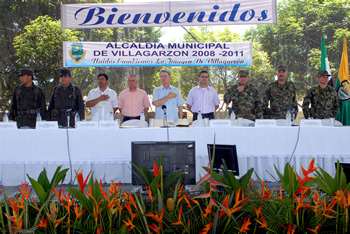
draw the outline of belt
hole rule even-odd
[[[39,109],[33,109],[31,110],[17,111],[17,115],[22,115],[33,114],[37,114],[39,111]]]
[[[272,108],[270,109],[274,112],[278,112],[287,111],[287,108],[285,107],[281,108]]]
[[[136,119],[141,117],[139,116],[130,117],[128,116],[122,116],[124,117],[132,119]]]

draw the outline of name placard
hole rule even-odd
[[[17,129],[17,123],[15,122],[0,122],[0,129]]]
[[[98,121],[81,121],[75,124],[77,125],[75,127],[78,129],[82,129],[97,128],[99,127],[99,125]]]
[[[210,127],[231,127],[231,120],[227,119],[212,119],[214,120],[210,120]]]
[[[41,122],[36,122],[36,129],[58,129],[58,122],[56,121],[45,121]]]
[[[119,121],[100,121],[99,123],[99,127],[102,128],[119,128]]]
[[[275,119],[256,119],[255,122],[255,127],[276,127],[277,125],[277,123]]]
[[[301,119],[300,126],[301,127],[323,127],[321,119]]]

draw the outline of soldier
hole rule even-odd
[[[188,95],[187,102],[187,107],[193,114],[193,121],[197,120],[198,115],[198,111],[202,111],[201,112],[203,118],[215,119],[214,114],[215,110],[219,107],[220,101],[217,94],[216,90],[208,85],[209,75],[207,71],[201,71],[198,78],[199,81],[199,85],[191,89]]]
[[[327,71],[321,71],[317,74],[319,85],[309,89],[304,99],[302,106],[303,111],[305,119],[312,117],[316,119],[320,119],[335,118],[337,115],[339,106],[338,99],[337,95],[335,91],[332,87],[328,85],[328,77],[330,76]],[[309,108],[309,104],[311,104],[311,108]]]
[[[48,111],[48,119],[53,121],[57,121],[60,126],[67,127],[67,116],[70,115],[70,127],[75,127],[75,122],[74,118],[75,116],[75,112],[78,112],[81,119],[84,119],[84,103],[81,92],[79,88],[71,84],[72,79],[70,70],[64,69],[60,69],[60,75],[61,85],[55,87],[49,104]]]
[[[298,108],[296,97],[296,88],[292,82],[286,80],[288,73],[286,66],[280,65],[277,69],[277,81],[270,83],[267,87],[263,96],[262,108],[264,112],[264,118],[281,119],[285,119],[286,117],[287,110],[292,110],[294,109],[297,113],[297,106]],[[270,108],[267,107],[270,103]]]
[[[34,85],[33,81],[34,71],[27,69],[22,69],[19,75],[20,79],[21,85],[16,87],[12,96],[9,113],[9,120],[16,120],[18,128],[25,127],[35,128],[36,124],[37,113],[41,113],[42,119],[46,119],[46,104],[45,95],[41,87]]]
[[[239,84],[235,84],[228,89],[224,96],[224,102],[228,104],[232,101],[232,109],[235,113],[237,117],[241,117],[247,119],[253,120],[263,118],[261,107],[261,101],[258,95],[258,91],[252,84],[248,84],[249,78],[249,70],[241,69],[238,75]]]

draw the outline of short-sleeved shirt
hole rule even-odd
[[[109,120],[110,112],[114,113],[113,108],[118,108],[118,100],[117,93],[113,90],[108,87],[106,89],[103,93],[98,86],[97,88],[96,88],[91,90],[90,89],[86,102],[96,99],[102,95],[109,95],[110,99],[103,101],[101,101],[97,104],[91,108],[92,116],[92,120],[94,121]]]
[[[220,103],[217,93],[215,89],[209,86],[205,87],[207,88],[202,88],[198,85],[190,90],[186,102],[189,105],[191,105],[191,112],[198,113],[199,110],[203,114],[211,113],[215,112],[215,106],[218,106]]]
[[[144,108],[149,108],[150,106],[150,102],[146,92],[143,90],[138,88],[134,91],[131,91],[129,88],[124,90],[120,93],[119,100],[119,106],[122,110],[122,114],[123,116],[132,117],[140,116]]]
[[[176,93],[177,97],[169,99],[163,104],[167,107],[166,111],[167,115],[167,119],[175,120],[175,124],[178,120],[178,107],[184,104],[184,101],[179,89],[170,85],[168,89],[167,89],[163,86],[156,87],[153,91],[153,96],[152,103],[165,97],[171,92]],[[161,104],[161,106],[156,107],[155,119],[163,119],[164,115],[164,112]]]

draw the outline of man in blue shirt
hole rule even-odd
[[[163,86],[156,87],[153,92],[153,98],[152,103],[156,108],[155,119],[163,119],[164,113],[161,106],[165,105],[166,107],[167,119],[175,120],[175,125],[179,118],[182,119],[183,111],[182,106],[184,102],[183,98],[178,88],[174,87],[170,85],[171,75],[170,71],[164,70],[160,70],[160,79]]]

